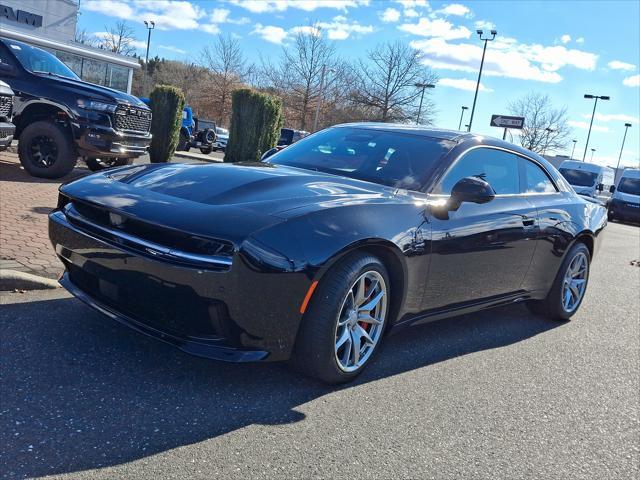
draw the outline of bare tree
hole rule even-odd
[[[135,30],[124,21],[118,21],[114,27],[108,28],[102,37],[98,46],[103,49],[124,55],[131,55],[135,53],[136,49],[135,45],[136,39],[134,35]]]
[[[520,133],[520,142],[523,147],[541,154],[550,151],[557,151],[565,149],[571,133],[571,129],[567,122],[567,107],[554,108],[549,96],[538,93],[530,93],[509,104],[508,108],[511,114],[524,117],[524,126]]]
[[[209,98],[212,109],[211,116],[219,124],[228,126],[231,108],[231,95],[234,90],[240,87],[251,72],[252,67],[248,66],[241,49],[238,41],[232,37],[219,35],[213,47],[205,46],[201,53],[200,63],[209,70],[211,74],[210,82],[211,88]]]
[[[352,94],[353,102],[372,111],[375,119],[383,122],[406,121],[413,118],[415,114],[416,104],[422,91],[415,86],[416,83],[433,83],[437,82],[437,76],[428,68],[421,63],[421,53],[404,43],[397,41],[379,45],[367,54],[367,61],[360,60],[357,75],[357,84]],[[421,114],[422,123],[430,123],[433,117],[433,106],[426,92]]]
[[[75,34],[74,41],[78,43],[84,44],[90,46],[95,46],[96,42],[96,38],[87,33],[87,30],[83,28],[84,29],[78,29]]]
[[[325,73],[324,84],[330,89],[337,71],[336,67],[338,62],[335,56],[335,47],[326,40],[321,29],[314,25],[308,27],[298,32],[292,45],[283,48],[279,64],[274,66],[269,62],[263,60],[262,67],[263,73],[268,83],[265,87],[282,96],[285,113],[285,117],[290,121],[294,121],[299,129],[304,130],[310,127],[317,104],[320,100],[320,87],[323,68]]]

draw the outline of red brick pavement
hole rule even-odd
[[[55,255],[48,238],[47,227],[47,215],[57,202],[57,192],[59,184],[89,173],[85,168],[77,168],[66,177],[56,180],[39,179],[32,177],[23,170],[15,153],[0,152],[0,269],[19,270],[55,279],[62,270],[62,265]]]

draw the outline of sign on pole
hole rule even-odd
[[[524,117],[520,117],[503,115],[492,115],[491,119],[490,126],[495,127],[505,128],[522,129],[524,124]]]

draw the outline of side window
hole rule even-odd
[[[453,165],[433,193],[450,194],[453,186],[461,179],[467,177],[478,177],[489,183],[497,194],[520,194],[518,158],[516,155],[496,149],[486,148],[477,148],[467,153]]]
[[[545,172],[537,165],[529,160],[523,159],[525,176],[525,193],[540,193],[557,192],[556,188]]]
[[[1,43],[0,46],[0,63],[2,63],[12,65],[15,63],[11,60],[10,55],[5,49],[5,48]]]

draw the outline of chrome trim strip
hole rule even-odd
[[[178,260],[185,260],[188,262],[199,262],[215,266],[229,268],[232,264],[232,259],[227,257],[213,255],[209,256],[190,253],[179,250],[173,249],[151,242],[137,238],[124,232],[112,230],[90,222],[80,217],[69,208],[67,206],[64,213],[59,211],[52,214],[57,220],[63,220],[63,222],[73,228],[64,217],[65,215],[78,222],[113,236],[117,238],[121,238],[134,245],[141,247],[149,254],[160,259],[164,258]],[[78,230],[81,234],[92,236],[86,232]],[[104,239],[92,237],[97,240],[104,242]]]

